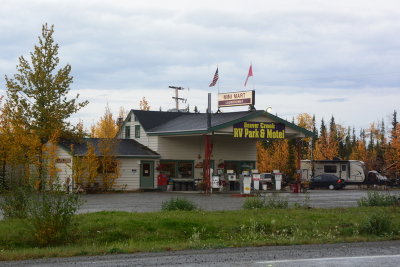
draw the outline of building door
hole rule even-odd
[[[341,178],[345,180],[349,179],[348,171],[347,166],[346,164],[341,164],[341,168],[340,177]]]
[[[152,161],[141,161],[140,174],[140,188],[154,188],[154,162]]]

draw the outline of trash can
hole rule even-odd
[[[262,184],[262,188],[265,192],[267,189],[267,184],[265,183]]]
[[[295,183],[297,184],[292,184],[291,186],[292,188],[292,192],[295,193],[299,193],[299,184]]]
[[[173,191],[173,188],[174,184],[172,179],[168,179],[167,190],[168,191]]]

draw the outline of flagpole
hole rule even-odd
[[[218,95],[219,93],[219,88],[220,90],[219,85],[219,77],[218,80],[217,79],[218,86]],[[218,66],[217,64],[217,69],[219,69]],[[219,76],[219,72],[218,75]]]
[[[252,70],[252,80],[253,86],[253,90],[255,90],[254,82],[254,78],[253,69]],[[252,61],[251,63],[251,68],[252,66]]]

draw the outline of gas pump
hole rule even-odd
[[[243,171],[241,177],[241,194],[250,194],[251,188],[251,177],[249,173],[249,171]]]
[[[275,189],[277,190],[281,190],[282,175],[283,174],[278,171],[280,170],[274,170],[273,173],[274,173],[275,181]]]
[[[219,175],[213,174],[213,169],[210,169],[210,174],[212,174],[211,177],[211,188],[214,189],[220,189],[220,179]]]
[[[234,191],[235,189],[235,184],[237,180],[237,177],[235,173],[234,174],[234,170],[227,170],[226,177],[228,179],[226,179],[229,183],[229,189],[230,191]]]
[[[258,171],[257,169],[253,169],[252,172],[253,188],[253,189],[258,191],[260,188],[260,182],[261,176]]]

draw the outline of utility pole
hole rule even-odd
[[[179,90],[184,90],[184,88],[182,87],[172,86],[170,86],[168,87],[175,90],[175,97],[171,97],[174,99],[175,99],[176,106],[176,110],[179,111],[179,100],[184,101],[185,101],[187,100],[183,98],[179,98]]]

